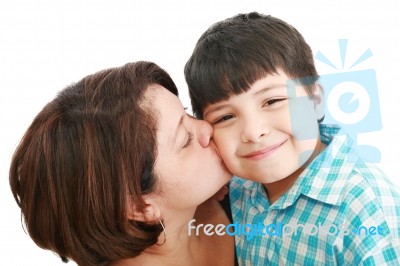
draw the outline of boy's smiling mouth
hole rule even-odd
[[[285,143],[286,143],[287,139],[286,139],[282,141],[281,141],[276,144],[271,145],[265,148],[247,154],[242,156],[244,158],[253,160],[257,160],[265,158],[269,156],[275,152],[277,150]]]

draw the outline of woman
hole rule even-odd
[[[212,127],[205,122],[197,120],[186,114],[178,98],[177,88],[167,73],[153,63],[137,62],[99,72],[86,77],[65,89],[38,114],[25,134],[13,157],[10,170],[10,184],[14,196],[21,209],[28,232],[38,246],[54,251],[64,260],[71,259],[80,265],[233,265],[234,251],[233,238],[226,236],[188,235],[188,223],[195,216],[197,223],[227,224],[229,220],[217,202],[207,199],[213,196],[231,177],[223,165],[211,140]],[[195,209],[202,203],[201,208]]]

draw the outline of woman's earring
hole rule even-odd
[[[161,244],[155,243],[159,246],[163,246],[161,245],[165,244],[166,240],[166,234],[165,227],[161,220],[160,219],[159,217],[158,219],[160,224],[163,229],[164,239],[163,243]]]
[[[325,113],[322,117],[317,120],[319,122],[317,123],[321,123],[324,119],[325,117]]]

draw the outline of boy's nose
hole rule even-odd
[[[267,126],[265,122],[265,121],[260,120],[252,119],[243,124],[243,128],[242,132],[241,137],[242,142],[246,143],[248,142],[252,142],[256,143],[260,141],[263,136],[268,135],[270,131]]]
[[[201,146],[204,148],[208,146],[212,137],[213,133],[213,127],[207,122],[203,120],[198,120],[197,122],[196,120],[197,126],[197,130],[198,140]]]

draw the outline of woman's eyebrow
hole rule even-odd
[[[186,116],[184,115],[183,114],[180,118],[178,123],[174,132],[173,141],[173,145],[175,145],[177,140],[178,132],[182,125],[184,117]]]

